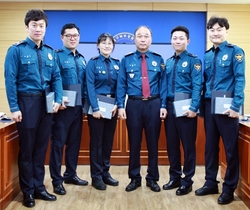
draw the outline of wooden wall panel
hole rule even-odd
[[[164,3],[154,2],[153,5],[153,11],[194,11],[198,12],[203,11],[207,11],[207,4],[199,4],[181,3]]]
[[[0,176],[0,194],[1,196],[0,201],[0,205],[1,209],[4,209],[17,195],[20,191],[19,182],[17,162],[18,150],[19,150],[18,137],[18,133],[16,129],[16,124],[14,123],[6,123],[6,125],[2,123],[0,123],[0,158],[0,171],[1,175]]]

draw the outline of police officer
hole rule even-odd
[[[197,113],[200,103],[202,84],[201,60],[187,51],[187,46],[190,42],[189,35],[189,30],[183,26],[178,26],[171,30],[171,43],[175,51],[174,55],[166,61],[166,67],[168,90],[167,107],[168,115],[165,120],[165,127],[167,139],[167,150],[170,163],[169,174],[170,172],[170,181],[162,187],[165,191],[179,187],[176,192],[176,195],[184,195],[192,191],[192,185],[193,183],[192,178],[195,172],[196,160],[196,146],[195,146],[197,127]],[[188,110],[183,112],[184,117],[176,117],[173,102],[175,99],[175,93],[180,94],[181,99],[185,99],[187,94],[187,98],[191,98],[191,104]],[[184,152],[184,163],[183,172],[185,176],[182,178],[180,147],[180,140],[181,140]]]
[[[53,189],[56,194],[63,195],[67,193],[62,183],[80,185],[87,185],[88,182],[79,178],[76,172],[79,151],[81,142],[82,126],[82,104],[77,104],[73,107],[67,107],[68,100],[66,100],[59,109],[59,112],[53,116],[54,123],[52,127],[49,168],[52,180]],[[63,43],[62,49],[57,50],[57,62],[61,73],[63,85],[64,87],[70,85],[79,85],[79,92],[76,94],[80,94],[83,99],[85,98],[84,91],[85,93],[85,74],[86,62],[84,58],[76,49],[79,43],[80,35],[80,29],[73,23],[68,23],[63,26],[61,30],[61,39]],[[63,157],[64,144],[65,146],[65,166],[66,168],[63,176],[61,175],[62,155]]]
[[[115,41],[111,35],[107,33],[103,33],[98,37],[97,44],[99,55],[89,60],[86,70],[87,90],[89,102],[93,111],[93,115],[88,114],[88,122],[90,134],[90,169],[93,187],[98,190],[105,190],[107,185],[118,186],[119,182],[113,178],[109,172],[110,164],[110,158],[112,150],[113,141],[117,120],[117,105],[114,105],[112,112],[112,119],[105,119],[98,105],[97,95],[103,95],[108,97],[115,98],[116,92],[117,80],[120,63],[118,59],[113,59],[110,55],[114,49],[115,45]]]
[[[160,188],[157,182],[159,180],[158,161],[158,141],[160,132],[161,118],[166,118],[166,90],[165,67],[163,59],[159,54],[149,51],[149,48],[152,42],[152,32],[147,26],[141,26],[136,29],[134,34],[135,38],[135,44],[137,49],[135,52],[125,55],[121,62],[121,68],[119,73],[117,89],[118,112],[120,119],[126,119],[130,148],[129,171],[129,177],[131,181],[126,188],[126,191],[132,191],[141,185],[140,162],[140,153],[143,128],[145,132],[148,151],[148,168],[146,178],[146,184],[152,191],[159,192]],[[125,97],[127,93],[128,99],[125,112]]]
[[[62,85],[60,71],[56,63],[53,49],[42,42],[48,23],[47,15],[42,11],[33,9],[27,12],[24,20],[26,29],[28,33],[28,37],[23,41],[10,47],[7,53],[4,66],[5,70],[5,79],[6,91],[12,117],[12,119],[16,122],[19,135],[19,149],[18,162],[20,187],[23,194],[23,205],[27,207],[35,207],[35,202],[34,198],[50,201],[56,200],[56,196],[52,195],[47,192],[43,183],[45,174],[44,167],[45,158],[52,122],[52,113],[47,113],[46,104],[45,90],[52,88],[55,94],[55,102],[53,108],[55,114],[61,105],[62,93]]]
[[[205,154],[205,177],[206,181],[203,187],[195,191],[195,194],[199,196],[218,193],[218,182],[216,179],[218,171],[219,153],[219,141],[221,136],[223,141],[226,155],[227,167],[221,194],[218,199],[218,204],[227,204],[233,201],[234,197],[233,195],[238,183],[239,175],[239,160],[238,147],[239,113],[240,107],[243,103],[244,99],[245,75],[245,58],[244,51],[238,46],[230,44],[225,40],[228,33],[229,26],[228,19],[214,16],[209,19],[207,25],[208,35],[210,40],[214,46],[205,53],[204,62],[205,67],[204,71],[205,89],[205,114],[204,119],[206,135]],[[211,97],[213,91],[231,91],[233,94],[233,98],[231,106],[222,114],[211,114]]]

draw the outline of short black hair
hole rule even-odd
[[[48,20],[47,16],[43,10],[34,9],[30,9],[32,10],[29,10],[26,14],[24,21],[25,25],[28,26],[29,22],[32,21],[44,20],[46,24],[46,28],[48,25]]]
[[[79,34],[80,34],[80,30],[78,26],[77,26],[73,23],[68,23],[64,25],[61,30],[61,35],[64,35],[66,29],[71,29],[76,28]]]
[[[135,36],[137,31],[141,28],[146,28],[150,31],[151,37],[152,35],[152,31],[148,26],[142,25],[138,27],[137,27],[134,32],[134,36]]]
[[[228,31],[229,27],[230,27],[227,19],[223,17],[212,16],[209,20],[207,24],[207,29],[211,29],[216,23],[218,23],[220,27],[225,27]]]
[[[171,39],[173,34],[173,33],[177,31],[181,31],[185,33],[188,40],[190,35],[189,36],[189,32],[188,28],[187,28],[184,26],[178,26],[174,28],[173,28],[171,32]]]
[[[100,34],[97,40],[97,45],[101,43],[102,41],[106,41],[107,37],[108,38],[112,41],[113,45],[113,51],[115,47],[115,41],[112,35],[108,33],[103,33],[101,34]],[[99,47],[98,49],[99,53],[100,53]]]

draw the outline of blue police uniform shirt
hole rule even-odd
[[[202,86],[202,64],[200,59],[196,56],[190,53],[186,50],[179,55],[178,54],[179,58],[178,62],[176,65],[175,74],[175,78],[173,82],[174,67],[176,58],[176,56],[175,55],[168,59],[167,58],[166,65],[166,71],[167,77],[168,91],[167,89],[169,99],[170,98],[174,98],[174,92],[178,92],[190,94],[192,98],[192,101],[189,109],[192,111],[197,112],[198,108],[199,108],[201,96]],[[174,86],[174,90],[173,92],[173,88]]]
[[[8,100],[11,112],[19,111],[18,100],[18,92],[33,93],[39,93],[45,91],[45,89],[51,85],[55,94],[55,102],[61,104],[62,100],[62,84],[60,72],[60,69],[59,69],[55,59],[55,53],[53,49],[49,46],[43,43],[41,43],[40,51],[42,63],[42,74],[44,82],[43,83],[39,71],[39,64],[37,52],[37,45],[28,37],[19,43],[13,45],[8,49],[5,60],[4,68],[6,90]]]
[[[124,104],[126,95],[131,96],[142,96],[142,85],[141,62],[142,58],[141,55],[142,53],[137,50],[135,52],[128,54],[124,56],[121,62],[121,66],[118,79],[117,92],[117,100],[118,108],[124,108],[125,106]],[[167,87],[165,66],[163,58],[157,53],[148,50],[145,54],[147,64],[150,89],[151,96],[156,95],[160,95],[161,101],[161,108],[166,108]]]
[[[63,85],[80,84],[81,84],[82,97],[83,101],[86,97],[86,71],[85,73],[86,67],[86,61],[83,55],[81,55],[76,49],[75,56],[72,51],[64,46],[63,45],[62,49],[56,50],[56,58],[60,71],[62,77],[62,81]]]
[[[90,104],[94,112],[99,111],[99,108],[97,100],[96,95],[116,95],[116,91],[118,74],[120,67],[120,61],[117,59],[110,57],[108,59],[109,64],[110,68],[110,76],[106,65],[105,59],[107,58],[100,54],[99,55],[99,56],[91,58],[88,62],[86,69],[86,75],[87,93]]]
[[[216,62],[216,71],[213,86],[211,90],[212,75],[213,75],[215,48],[213,47],[206,52],[204,58],[204,79],[206,87],[205,98],[211,98],[211,94],[212,90],[219,91],[219,90],[224,91],[232,91],[234,94],[233,100],[230,109],[235,110],[233,111],[239,112],[240,108],[244,101],[245,76],[245,58],[244,51],[239,47],[235,45],[230,44],[225,40],[223,43],[218,46],[219,50]]]

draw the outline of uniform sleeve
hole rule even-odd
[[[117,95],[117,102],[118,108],[123,108],[126,106],[124,105],[125,101],[127,85],[126,71],[125,60],[126,60],[124,56],[120,64],[120,68],[118,76],[117,89],[116,93]]]
[[[160,87],[160,92],[161,104],[161,108],[166,108],[167,94],[167,82],[166,67],[164,63],[164,61],[162,57],[160,63],[161,72]]]
[[[6,92],[9,105],[11,113],[12,112],[19,111],[17,92],[17,83],[16,85],[19,67],[19,63],[18,48],[14,46],[13,46],[9,48],[6,55],[4,66],[4,72],[5,80]]]
[[[234,97],[230,109],[235,110],[233,111],[239,112],[240,108],[240,107],[244,102],[244,97],[245,79],[245,56],[244,52],[241,48],[237,47],[236,47],[234,51],[233,60],[233,69],[235,81]]]
[[[192,111],[197,112],[198,109],[200,105],[201,96],[201,92],[203,87],[202,82],[202,64],[200,59],[196,58],[195,59],[191,59],[193,60],[191,66],[192,69],[191,70],[192,90],[192,100],[191,105],[189,109]]]
[[[54,54],[54,67],[52,73],[51,79],[51,83],[53,88],[53,90],[55,93],[55,102],[60,103],[58,104],[62,104],[63,89],[62,84],[62,80],[60,72],[60,69],[58,65],[55,53]]]
[[[95,61],[91,59],[90,59],[86,67],[86,81],[87,93],[90,104],[93,110],[93,112],[99,111],[99,108],[96,96],[95,85],[95,75],[94,71],[95,67]]]

